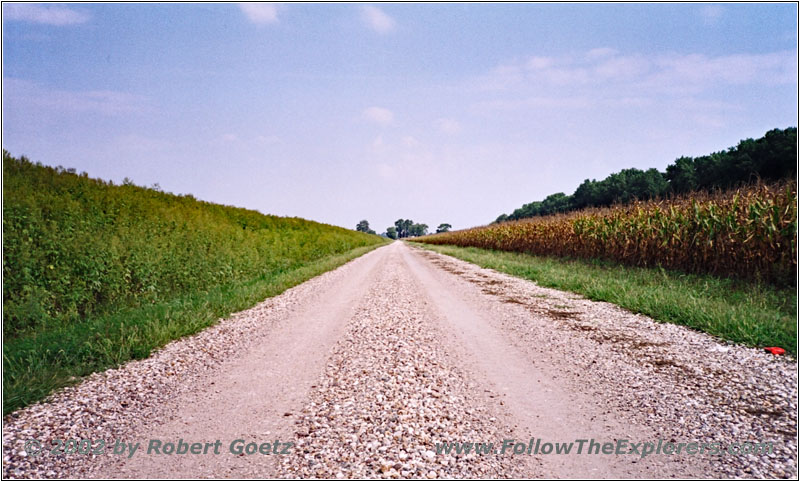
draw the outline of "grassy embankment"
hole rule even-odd
[[[576,292],[595,300],[607,301],[662,321],[684,325],[719,337],[753,346],[780,346],[797,355],[796,276],[797,230],[796,183],[789,182],[778,185],[754,187],[740,191],[668,201],[641,203],[613,208],[587,210],[565,215],[550,216],[435,235],[419,239],[424,247],[486,267],[535,281],[543,286]]]
[[[40,166],[3,154],[3,369],[3,414],[36,401],[81,376],[148,355],[170,341],[197,332],[223,318],[359,256],[385,242],[383,238],[306,220],[263,215],[255,211],[197,201],[191,195],[178,196],[128,184],[120,186],[67,171]]]

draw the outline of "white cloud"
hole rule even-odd
[[[90,19],[89,15],[84,12],[74,10],[61,6],[53,6],[37,4],[8,3],[3,5],[3,20],[14,20],[60,26],[84,23]]]
[[[393,120],[394,116],[393,112],[385,108],[374,106],[365,109],[362,113],[363,117],[366,119],[379,124],[386,125],[390,124]]]
[[[459,133],[461,130],[461,126],[459,122],[453,119],[445,118],[441,118],[436,121],[436,125],[439,130],[444,133],[453,135]]]
[[[378,175],[382,178],[387,179],[392,179],[396,177],[396,169],[388,164],[386,163],[378,163],[377,166]]]
[[[402,138],[402,140],[403,144],[407,147],[412,148],[416,147],[420,145],[419,141],[414,137],[412,136],[406,136]]]
[[[525,79],[525,74],[522,68],[518,65],[501,65],[496,67],[486,74],[477,79],[476,88],[479,90],[491,91],[496,90],[503,90],[522,85]]]
[[[700,10],[700,14],[703,20],[706,25],[714,25],[718,23],[724,13],[724,8],[720,5],[706,5]]]
[[[157,151],[162,151],[171,147],[171,142],[167,140],[158,138],[154,138],[133,133],[119,136],[113,139],[111,142],[115,149],[127,152],[130,151],[146,151],[150,152]]]
[[[752,92],[796,87],[798,80],[796,53],[789,50],[770,53],[721,55],[656,53],[648,56],[614,51],[607,49],[596,49],[588,52],[548,57],[538,56],[504,64],[475,79],[472,86],[476,96],[471,105],[472,111],[481,116],[513,115],[530,116],[534,119],[561,119],[567,116],[579,123],[601,113],[611,116],[636,115],[646,119],[656,111],[669,112],[673,119],[684,118],[699,128],[730,128],[731,119],[740,119],[744,113],[738,111],[745,101],[739,100],[726,104],[709,104],[709,97],[717,97],[718,92],[736,92],[732,98],[743,99]]]
[[[278,19],[278,6],[273,3],[258,2],[260,3],[245,3],[239,4],[239,7],[251,22],[261,24],[277,23]]]
[[[645,80],[644,84],[672,91],[701,91],[723,85],[742,85],[751,84],[774,85],[796,83],[798,77],[795,53],[789,51],[765,54],[752,54],[709,57],[698,54],[657,58],[653,63],[653,73]]]
[[[79,91],[70,91],[50,89],[35,83],[26,80],[10,78],[3,81],[3,103],[8,103],[22,107],[36,107],[54,110],[62,112],[93,112],[108,115],[119,115],[143,112],[148,109],[148,102],[144,97],[124,92],[105,90]]]
[[[391,32],[395,29],[395,20],[380,9],[376,7],[367,5],[362,7],[362,18],[367,25],[373,30],[379,33],[384,34]]]
[[[709,129],[716,129],[726,127],[727,123],[725,117],[720,115],[697,114],[692,117],[693,122],[697,125]]]
[[[540,57],[534,56],[529,59],[526,64],[527,68],[532,70],[536,70],[548,68],[552,66],[554,62],[552,58],[546,57]]]
[[[621,56],[608,58],[596,64],[591,70],[596,78],[608,80],[609,79],[633,79],[645,74],[651,69],[648,61],[642,58],[635,56]]]
[[[266,135],[262,134],[253,136],[240,134],[228,131],[230,132],[222,132],[211,140],[216,145],[236,145],[248,148],[256,148],[263,149],[281,142],[280,138],[274,135]]]
[[[613,48],[603,47],[601,48],[597,48],[589,50],[586,54],[587,58],[593,59],[600,58],[604,58],[616,55],[619,52]]]
[[[766,85],[797,83],[797,64],[795,52],[789,51],[761,54],[748,54],[713,56],[695,54],[642,56],[621,54],[609,48],[592,49],[583,55],[567,55],[557,58],[536,56],[522,61],[497,67],[484,77],[477,79],[477,87],[483,90],[518,90],[528,87],[538,89],[539,95],[549,89],[561,91],[566,88],[587,88],[595,91],[624,88],[654,89],[661,92],[694,92],[716,88],[721,85],[761,84]]]
[[[598,104],[598,99],[593,99],[581,96],[567,97],[554,96],[550,97],[538,96],[524,98],[500,100],[484,101],[473,104],[480,111],[512,111],[522,109],[530,110],[535,109],[585,109]]]
[[[267,136],[263,135],[259,135],[254,139],[256,143],[268,145],[275,144],[281,142],[281,140],[278,136],[274,135],[269,135]]]

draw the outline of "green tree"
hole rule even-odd
[[[358,231],[368,233],[371,231],[369,224],[367,220],[362,220],[357,224],[356,229]]]
[[[697,187],[697,182],[695,170],[694,159],[690,157],[682,156],[675,160],[675,162],[666,168],[666,179],[668,183],[670,191],[674,193],[684,193],[694,191]]]
[[[404,219],[400,218],[395,222],[395,226],[398,234],[398,238],[404,238],[408,237],[411,233],[411,229],[414,224],[412,220],[408,219]]]
[[[409,235],[414,236],[423,236],[427,234],[428,226],[425,224],[419,223],[421,224],[413,224],[409,229]]]
[[[628,178],[628,191],[632,197],[641,200],[647,200],[660,197],[668,190],[668,184],[663,174],[653,167],[645,172],[637,169],[631,172]]]
[[[585,179],[578,187],[572,195],[572,209],[581,209],[593,205],[596,193],[596,180]]]
[[[411,231],[415,223],[411,220],[410,219],[406,219],[403,224],[405,237],[407,237],[411,235]]]
[[[644,171],[632,168],[613,173],[600,181],[586,179],[570,197],[560,193],[552,194],[543,200],[525,204],[508,215],[503,214],[496,219],[494,223],[545,215],[593,206],[607,206],[617,203],[628,203],[635,199],[646,200],[662,196],[668,192],[681,193],[719,188],[726,188],[758,179],[773,180],[797,177],[797,127],[791,127],[786,129],[773,129],[757,140],[743,139],[736,147],[695,158],[683,156],[678,158],[662,173],[654,168]]]
[[[764,137],[756,142],[755,151],[760,176],[766,179],[775,180],[785,178],[796,178],[797,172],[797,128],[788,128],[784,130],[774,129],[766,133]]]
[[[396,239],[398,238],[397,234],[397,230],[396,227],[392,226],[386,229],[386,236],[392,239]]]
[[[725,153],[722,152],[712,153],[713,154],[695,158],[695,173],[697,181],[697,188],[702,189],[711,189],[722,185],[721,180],[726,179],[724,168]]]
[[[512,212],[513,213],[506,218],[509,220],[516,220],[541,215],[542,211],[542,203],[538,201],[535,201],[530,203],[526,204]]]
[[[436,230],[436,233],[448,232],[452,227],[451,225],[446,223],[443,223],[439,225]]]
[[[541,215],[545,215],[558,213],[567,211],[570,207],[571,201],[570,197],[565,195],[562,191],[548,196],[541,202]]]

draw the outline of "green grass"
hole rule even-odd
[[[147,354],[173,339],[194,333],[232,312],[241,310],[387,242],[381,237],[302,219],[265,215],[256,211],[199,201],[190,195],[175,195],[126,183],[120,186],[61,168],[49,168],[3,152],[3,414],[38,400],[79,377]]]
[[[234,312],[251,307],[263,300],[322,273],[335,268],[381,245],[372,245],[331,256],[269,278],[264,277],[215,287],[205,292],[191,293],[166,302],[135,308],[123,309],[112,314],[5,341],[3,346],[4,366],[4,414],[44,398],[55,389],[68,385],[82,376],[121,364],[131,359],[147,358],[152,351],[175,339],[196,333]]]
[[[694,275],[660,269],[628,267],[601,261],[561,259],[466,247],[412,243],[416,246],[451,256],[521,278],[535,281],[541,286],[578,293],[594,300],[611,302],[636,313],[641,313],[659,321],[683,325],[725,339],[755,347],[780,346],[792,355],[797,356],[797,296],[794,288],[784,288],[704,275]]]

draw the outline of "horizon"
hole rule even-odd
[[[152,190],[169,195],[180,197],[185,196],[189,196],[200,202],[208,202],[227,207],[238,208],[255,211],[263,215],[290,218],[296,218],[357,231],[357,228],[352,228],[345,226],[341,226],[311,219],[294,216],[281,216],[242,206],[218,203],[199,198],[190,192],[184,193],[176,193],[165,190],[157,183],[149,186],[136,184],[134,181],[125,177],[122,182],[114,182],[113,180],[94,177],[89,173],[77,171],[74,167],[59,165],[55,166],[41,163],[41,162],[31,159],[24,155],[18,155],[8,152],[4,149],[7,154],[16,159],[23,159],[34,164],[55,169],[75,175],[83,176],[85,174],[88,178],[115,186],[120,186],[128,184],[139,188]],[[510,218],[502,221],[495,220],[480,224],[458,228],[449,229],[450,232],[485,227],[498,222],[512,222],[521,221],[529,218],[514,219]],[[697,193],[691,192],[690,193],[672,194],[667,194],[665,198],[670,198],[673,196],[682,197]],[[432,226],[428,225],[428,235],[433,234],[438,234],[436,230],[438,226]],[[386,234],[386,228],[382,231],[375,230],[371,224],[369,227],[378,235],[382,236]],[[709,155],[720,152],[724,152],[736,146],[730,146],[726,148],[707,153]],[[578,211],[586,209],[603,209],[603,206],[588,206],[585,208],[579,208]],[[558,212],[557,214],[543,215],[548,216],[563,214]],[[567,197],[571,195],[571,192],[566,192]],[[786,128],[798,128],[795,126],[790,126]],[[663,199],[660,197],[654,198],[654,200]],[[739,187],[725,189],[739,189]],[[419,224],[426,224],[420,220]],[[386,226],[394,228],[394,223],[390,226]],[[604,179],[597,179],[598,182]],[[409,236],[410,239],[416,236]],[[541,215],[535,215],[534,217],[538,217]],[[666,172],[659,171],[663,174]]]
[[[599,179],[626,168],[663,170],[679,156],[700,156],[734,147],[740,140],[797,125],[797,5],[785,4],[288,4],[7,4],[3,4],[3,147],[12,155],[50,166],[61,165],[119,185],[126,176],[142,188],[158,184],[163,191],[279,216],[297,217],[352,229],[364,218],[378,234],[401,218],[430,226],[450,223],[454,230],[489,224],[499,215],[556,192],[572,193],[584,179]]]

